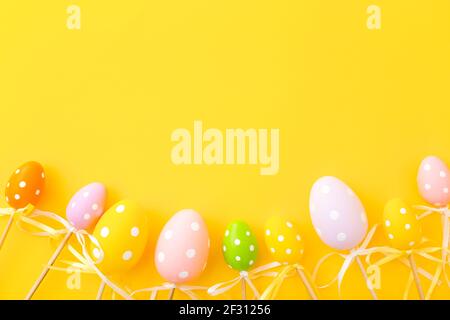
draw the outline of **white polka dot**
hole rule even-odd
[[[104,238],[105,238],[109,235],[110,231],[108,227],[103,227],[100,232],[100,235]]]
[[[275,248],[270,248],[270,250],[273,254],[274,253],[276,252]]]
[[[128,250],[124,252],[122,256],[122,258],[124,261],[128,261],[131,260],[133,255],[131,251],[129,250]]]
[[[186,252],[186,256],[191,259],[192,258],[194,258],[196,254],[196,250],[194,249],[188,249]]]
[[[76,202],[73,202],[71,206],[73,208],[77,207],[76,206]]]
[[[292,228],[293,226],[293,224],[291,222],[287,221],[286,224],[288,228]]]
[[[255,249],[255,246],[254,245],[250,245],[250,247],[249,248],[252,253]]]
[[[135,237],[139,236],[140,231],[138,227],[133,227],[131,230],[131,234],[134,238]]]
[[[164,233],[164,237],[166,240],[170,240],[173,236],[173,232],[172,230],[168,230]]]
[[[339,217],[339,212],[336,210],[332,210],[329,215],[330,219],[334,221],[337,221]]]
[[[252,260],[250,260],[249,263],[250,266],[254,264],[254,261]]]
[[[391,225],[391,224],[390,220],[386,220],[385,222],[385,226],[388,227],[392,226]]]
[[[240,261],[241,260],[240,256],[236,256],[235,259],[236,261]]]
[[[392,234],[388,234],[388,238],[392,240],[393,238],[394,240],[394,235]]]
[[[415,243],[416,242],[413,241],[409,242],[409,246],[411,246],[411,247],[415,245]]]
[[[228,237],[230,232],[228,231],[230,230],[226,230],[225,233],[225,237]]]
[[[93,254],[96,259],[99,259],[101,255],[101,251],[97,248],[94,248],[93,250]]]
[[[404,214],[408,213],[407,212],[406,208],[401,208],[400,211],[400,213],[404,215]]]
[[[241,241],[239,239],[235,239],[234,242],[235,245],[238,246],[240,245]]]
[[[19,174],[21,170],[19,169],[18,168],[15,172],[15,174]]]
[[[445,172],[441,170],[439,174],[441,176],[439,177],[445,178],[446,177],[446,173]]]
[[[41,176],[44,180],[45,178],[45,173],[43,172],[42,171]]]
[[[408,230],[412,227],[411,226],[410,224],[405,224],[405,229]]]
[[[91,217],[92,216],[88,213],[85,213],[83,216],[84,220],[89,220]]]
[[[125,205],[121,204],[122,205],[117,206],[115,211],[118,213],[123,213],[125,210]]]
[[[42,190],[38,189],[35,191],[35,195],[38,196],[40,195],[41,191]]]
[[[99,206],[97,203],[94,203],[92,206],[92,210],[95,210],[93,211],[98,210]]]
[[[287,248],[285,252],[286,252],[286,254],[290,255],[292,253],[292,249],[288,248]]]
[[[190,226],[193,231],[199,231],[200,227],[200,225],[196,222],[192,222]]]
[[[338,241],[342,242],[346,240],[347,239],[347,235],[344,233],[338,233],[337,238]]]
[[[83,193],[83,197],[85,198],[89,197],[89,192],[87,191]]]
[[[226,252],[227,250],[227,248],[224,244],[223,246],[223,251]]]
[[[266,231],[266,235],[269,236],[271,235],[271,232],[268,228]]]
[[[425,184],[425,186],[424,186],[426,190],[430,190],[431,189],[431,185],[429,184]]]
[[[19,184],[20,189],[21,188],[25,188],[27,184],[26,183],[25,181],[20,181]]]
[[[250,231],[247,231],[246,234],[246,236],[250,236],[251,235]]]
[[[161,264],[162,263],[165,261],[165,256],[164,252],[159,252],[158,255],[158,260]]]
[[[424,165],[424,170],[426,171],[430,171],[431,169],[431,165],[427,163]]]
[[[181,271],[183,272],[180,272],[178,276],[180,277],[178,278],[185,279],[189,276],[189,273],[186,271]]]
[[[14,197],[16,200],[20,200],[20,198],[21,198],[19,194],[15,194]]]
[[[283,242],[284,240],[284,236],[283,235],[279,235],[277,239],[278,239],[279,242]]]
[[[322,193],[327,194],[329,193],[331,189],[330,188],[328,185],[323,185],[321,189]]]
[[[443,192],[447,194],[449,193],[449,189],[446,187],[447,188],[443,188]]]
[[[301,241],[301,236],[300,235],[296,235],[296,239],[297,241]]]

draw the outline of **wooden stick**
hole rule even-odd
[[[368,278],[366,271],[362,262],[359,256],[356,256],[356,260],[362,274],[365,280],[366,284],[367,287],[371,294],[373,298],[373,300],[378,300],[378,298],[373,288],[369,285]]]
[[[106,283],[103,281],[102,281],[99,288],[97,295],[96,300],[102,300],[102,298],[104,291]]]
[[[26,300],[30,300],[39,287],[42,282],[49,271],[51,266],[53,265],[65,246],[73,233],[72,231],[69,231],[52,256],[39,277],[29,292],[25,299]]]
[[[420,280],[418,274],[416,265],[412,254],[411,253],[408,257],[408,258],[413,275],[418,293],[421,300],[425,300],[424,292],[423,291]]]
[[[315,291],[308,278],[305,274],[302,269],[298,268],[296,268],[298,274],[303,283],[307,290],[312,300],[318,300],[318,298]]]
[[[0,249],[1,249],[5,241],[11,227],[14,219],[14,214],[11,214],[10,219],[9,217],[8,222],[5,229],[4,229],[3,233],[1,237],[0,244]]]
[[[241,286],[242,296],[242,300],[247,300],[246,293],[246,282],[244,278],[242,278],[241,281]]]
[[[175,291],[175,288],[171,288],[173,289],[170,289],[169,293],[169,297],[168,300],[173,300]]]

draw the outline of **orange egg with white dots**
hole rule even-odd
[[[32,161],[24,164],[15,170],[11,176],[6,186],[5,197],[8,204],[13,208],[18,209],[23,208],[30,204],[35,205],[39,202],[45,185],[45,173],[42,165],[37,162]]]
[[[266,221],[265,230],[265,241],[268,249],[275,260],[281,263],[299,263],[304,253],[304,243],[297,227],[294,223],[284,218],[277,216],[273,216]]]
[[[412,209],[406,202],[401,199],[396,198],[391,200],[385,205],[383,217],[383,224],[386,235],[393,247],[399,249],[404,250],[411,249],[420,243],[422,235],[421,226],[414,211]]]

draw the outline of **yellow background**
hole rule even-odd
[[[285,215],[300,224],[306,247],[304,265],[311,271],[319,258],[332,250],[322,243],[313,230],[308,213],[309,190],[315,179],[323,175],[334,175],[346,181],[357,193],[365,204],[371,225],[381,221],[382,208],[389,198],[399,196],[414,204],[421,202],[414,179],[422,157],[434,153],[450,163],[449,85],[450,75],[450,3],[446,0],[386,1],[285,1],[198,0],[150,1],[26,1],[12,0],[0,2],[0,119],[1,147],[0,186],[2,190],[14,169],[23,162],[33,159],[42,162],[47,169],[48,187],[39,207],[63,214],[70,197],[78,188],[92,181],[103,181],[109,188],[109,204],[126,197],[137,200],[153,219],[147,253],[136,270],[119,280],[133,290],[162,283],[153,266],[153,252],[157,235],[171,215],[181,208],[195,208],[203,215],[209,227],[212,240],[211,256],[205,273],[195,284],[208,285],[234,277],[237,273],[227,268],[220,253],[220,241],[227,223],[237,218],[245,219],[257,233],[262,249],[258,265],[271,261],[263,245],[264,219],[274,214]],[[275,176],[260,176],[258,166],[176,166],[171,163],[171,132],[177,128],[192,128],[193,120],[202,120],[207,128],[280,128],[281,141],[280,172]],[[47,240],[26,235],[15,226],[0,253],[0,298],[19,299],[24,297],[54,249]],[[66,289],[67,273],[52,270],[35,297],[54,299],[94,299],[100,282],[94,275],[83,275],[81,290]],[[408,271],[397,262],[383,268],[380,298],[401,298]],[[371,298],[355,264],[347,273],[342,290],[342,298]],[[282,289],[280,298],[309,298],[298,279],[290,278]],[[366,28],[367,6],[377,4],[382,8],[382,29],[374,31]],[[66,7],[75,3],[81,7],[81,30],[68,30]],[[439,217],[430,217],[424,223],[425,235],[439,244],[441,236]],[[324,267],[320,279],[321,283],[337,272],[341,261],[337,259]],[[336,285],[320,291],[323,298],[338,298]],[[449,289],[444,286],[436,290],[435,298],[449,298]],[[373,244],[388,243],[380,231]],[[237,288],[221,298],[239,298]],[[432,270],[430,265],[418,258],[417,263]],[[262,290],[268,281],[258,280],[257,284]],[[6,224],[6,218],[1,218],[0,228]],[[66,251],[62,258],[71,258]],[[425,288],[430,283],[422,279]]]

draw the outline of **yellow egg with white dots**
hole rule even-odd
[[[296,263],[300,262],[304,252],[304,243],[297,227],[294,223],[284,218],[277,216],[273,216],[266,221],[265,230],[265,241],[268,249],[275,260],[282,263]]]
[[[126,272],[137,264],[143,255],[148,239],[148,224],[146,215],[137,204],[129,200],[125,200],[117,203],[104,213],[98,222],[93,233],[94,237],[98,240],[100,247],[92,246],[90,252],[93,260],[97,262],[99,269],[106,274],[113,274]]]
[[[419,244],[422,234],[420,223],[417,218],[416,214],[406,202],[401,199],[396,198],[391,200],[385,205],[383,217],[383,225],[387,237],[394,248],[405,250],[410,249]]]

